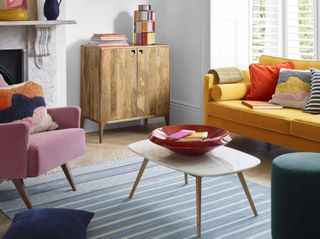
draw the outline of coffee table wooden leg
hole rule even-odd
[[[135,191],[138,185],[140,180],[147,165],[148,161],[147,159],[144,159],[141,166],[136,179],[134,184],[129,195],[129,199],[131,199],[132,198]]]
[[[196,202],[197,220],[197,237],[201,237],[201,201],[202,181],[202,177],[196,176]]]
[[[242,172],[236,174],[238,175],[238,176],[242,186],[245,192],[246,196],[248,200],[252,210],[255,216],[258,216],[258,214],[253,201],[247,185],[244,177],[242,173]]]
[[[186,173],[184,173],[184,178],[186,186],[188,183],[188,174]]]

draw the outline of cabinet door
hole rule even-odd
[[[117,48],[115,49],[102,49],[101,64],[101,75],[102,103],[102,109],[104,118],[103,121],[109,121],[130,118],[137,117],[137,111],[136,100],[137,94],[137,48]]]
[[[137,92],[138,90],[137,101],[137,112],[139,116],[152,115],[164,115],[169,113],[169,47],[158,47],[153,46],[149,47],[138,47],[138,85]]]

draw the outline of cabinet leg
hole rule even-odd
[[[99,124],[99,143],[101,144],[103,141],[104,125],[104,124],[105,123],[101,122]]]
[[[170,125],[170,115],[168,114],[163,117],[165,117],[165,121],[166,125]]]
[[[148,119],[146,118],[147,119],[143,119],[143,123],[145,127],[146,126],[148,125]]]
[[[84,128],[85,122],[85,117],[83,116],[81,116],[80,127],[83,128]]]

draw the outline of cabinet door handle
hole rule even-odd
[[[135,49],[134,51],[133,49],[131,52],[131,55],[135,55],[136,53]]]
[[[139,54],[143,54],[143,50],[140,49],[139,52]]]

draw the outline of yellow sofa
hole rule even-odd
[[[251,109],[241,103],[250,86],[249,71],[243,71],[244,80],[242,82],[225,84],[214,84],[213,74],[206,74],[204,77],[204,123],[208,125],[224,128],[233,133],[286,147],[299,151],[307,151],[320,152],[320,115],[314,115],[302,112],[303,110],[286,108],[282,109]],[[277,65],[286,61],[293,61],[295,65],[295,69],[305,70],[311,68],[315,68],[320,69],[320,61],[294,60],[284,58],[274,57],[264,55],[259,58],[259,64],[270,65]]]

